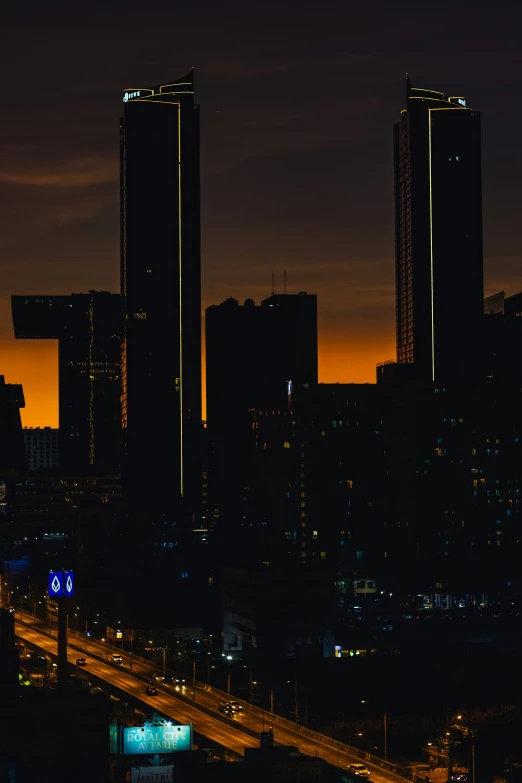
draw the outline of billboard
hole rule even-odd
[[[74,571],[69,570],[63,572],[65,595],[68,597],[74,597]]]
[[[48,593],[49,597],[62,597],[64,594],[64,583],[63,572],[59,571],[60,572],[49,571],[48,580]]]
[[[123,730],[123,753],[127,755],[134,754],[144,754],[192,750],[192,725],[162,725],[160,726],[126,727]]]
[[[65,596],[70,597],[74,596],[74,571],[69,570],[67,571],[49,571],[48,578],[48,594],[50,598],[56,598]]]

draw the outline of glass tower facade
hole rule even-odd
[[[475,367],[483,306],[482,208],[481,179],[481,114],[469,108],[464,97],[445,97],[444,93],[413,87],[407,79],[407,105],[394,129],[396,271],[396,316],[397,362],[415,364],[420,378],[438,380],[466,375]]]

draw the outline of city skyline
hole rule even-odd
[[[452,9],[453,36],[440,19],[429,21],[445,39],[445,57],[423,36],[428,10],[420,9],[414,18],[401,19],[400,9],[380,9],[388,22],[377,32],[363,10],[357,31],[346,33],[347,9],[331,4],[340,32],[313,14],[314,5],[304,3],[299,21],[299,36],[290,35],[296,24],[290,5],[278,5],[279,30],[270,26],[270,9],[255,22],[271,46],[254,46],[247,12],[229,21],[210,10],[201,21],[182,9],[176,20],[163,8],[162,23],[127,16],[117,29],[109,22],[92,63],[92,46],[100,35],[93,18],[81,19],[73,12],[62,18],[57,47],[51,46],[53,14],[49,12],[50,37],[35,36],[14,11],[7,23],[14,48],[6,53],[14,74],[5,91],[13,112],[0,134],[4,156],[0,170],[0,202],[4,206],[0,259],[3,283],[0,292],[0,353],[7,382],[24,384],[27,406],[23,413],[24,425],[57,425],[57,346],[47,343],[15,343],[10,322],[9,295],[18,293],[45,294],[96,289],[118,291],[118,159],[115,123],[121,111],[120,89],[130,83],[155,83],[166,74],[182,72],[193,62],[198,72],[198,98],[202,106],[203,278],[202,309],[229,297],[262,299],[270,294],[272,268],[276,273],[276,290],[282,291],[283,270],[287,272],[288,290],[319,294],[319,372],[321,381],[373,382],[375,363],[394,358],[393,171],[390,129],[403,105],[403,75],[410,70],[414,82],[471,96],[483,119],[485,294],[504,288],[509,296],[522,288],[516,225],[520,202],[519,110],[509,98],[516,94],[512,47],[517,11],[508,9],[501,19],[491,10],[474,17],[473,34],[466,32],[466,13]],[[38,62],[46,89],[33,92],[30,126],[27,101],[19,97],[18,88]],[[173,61],[167,41],[173,21],[187,31]],[[308,97],[312,91],[327,121],[310,126]],[[31,50],[22,64],[14,53],[22,30]],[[232,54],[224,54],[230,40],[239,41]],[[138,40],[141,56],[129,57]],[[64,58],[74,65],[64,74]],[[143,41],[143,24],[151,42]]]

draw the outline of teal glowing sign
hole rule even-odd
[[[176,751],[192,750],[192,725],[173,725],[147,726],[123,728],[123,753],[127,755],[136,754],[147,754],[168,753]]]

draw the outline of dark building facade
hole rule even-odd
[[[59,429],[48,427],[39,428],[24,427],[24,438],[29,470],[50,469],[56,469],[59,465]]]
[[[414,87],[407,79],[407,105],[394,129],[396,278],[396,318],[397,362],[416,364],[418,377],[427,380],[441,380],[466,375],[476,367],[483,305],[481,158],[481,113],[468,108],[464,97],[446,97],[443,93]]]
[[[483,332],[483,349],[481,363],[484,377],[500,379],[522,379],[522,293],[506,296],[504,290],[493,295],[485,298],[484,303]]]
[[[113,468],[120,463],[121,418],[120,396],[121,392],[120,361],[121,327],[120,322],[120,295],[107,292],[92,291],[68,296],[13,296],[11,300],[14,330],[16,339],[58,339],[59,411],[59,451],[60,467],[66,471],[88,471]]]
[[[20,412],[20,408],[25,407],[25,403],[22,386],[18,384],[6,384],[4,376],[0,374],[0,469],[4,471],[21,470],[27,468],[27,461]],[[3,484],[0,476],[0,488]]]
[[[163,517],[167,525],[179,523],[180,514],[192,515],[199,500],[201,473],[199,465],[199,445],[201,429],[201,338],[199,108],[194,102],[193,72],[179,80],[152,88],[126,90],[124,94],[124,115],[121,122],[121,288],[123,301],[122,416],[125,440],[124,475],[124,499],[133,512]],[[169,534],[160,545],[168,545]],[[158,438],[158,415],[161,433]]]
[[[250,410],[259,407],[275,410],[286,409],[293,388],[317,383],[318,369],[317,346],[317,296],[304,293],[294,294],[272,294],[257,306],[250,298],[241,306],[234,298],[206,309],[206,356],[207,432],[209,443],[209,511],[218,515],[222,526],[242,524],[250,479],[249,455],[251,423]]]
[[[397,595],[435,594],[462,597],[487,595],[490,600],[520,588],[521,551],[518,531],[521,509],[522,414],[520,383],[515,379],[486,378],[440,384],[382,373],[378,385],[319,385],[295,394],[287,410],[255,410],[253,416],[254,483],[252,489],[254,511],[248,535],[258,563],[330,567],[337,576],[338,587],[363,578],[376,581],[377,589]]]
[[[447,384],[397,383],[383,386],[383,443],[386,453],[387,525],[389,529],[388,556],[394,564],[395,588],[402,592],[448,593],[458,595],[487,593],[490,599],[520,587],[520,548],[518,525],[522,511],[520,506],[522,442],[521,389],[517,380],[487,378]]]

